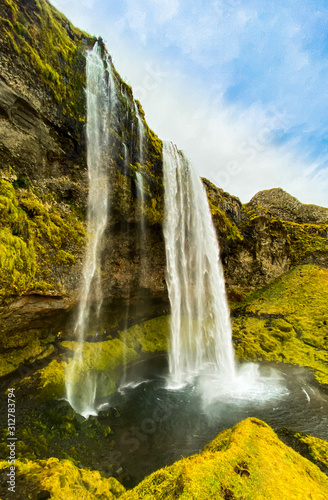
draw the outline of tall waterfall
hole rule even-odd
[[[234,377],[235,369],[229,311],[226,298],[223,271],[219,258],[219,249],[205,190],[199,177],[193,170],[191,165],[181,152],[171,143],[163,143],[163,158],[165,201],[164,235],[166,251],[168,292],[171,305],[171,339],[169,351],[170,385],[177,387],[184,385],[195,376],[208,369],[228,380]]]
[[[138,126],[137,133],[138,131],[138,137],[139,145],[138,143],[139,151],[139,162],[142,166],[144,163],[144,151],[145,133],[145,129],[144,124],[140,115],[139,109],[137,105],[136,101],[134,101],[134,106],[135,114],[137,118]]]
[[[95,400],[97,388],[97,376],[91,371],[83,373],[83,348],[86,337],[93,329],[91,323],[100,316],[103,297],[101,285],[101,255],[104,234],[107,223],[109,208],[108,159],[110,140],[109,128],[111,103],[116,102],[116,92],[114,79],[107,76],[111,70],[111,64],[105,70],[100,47],[97,42],[92,51],[87,52],[86,65],[87,89],[87,156],[89,183],[88,210],[87,215],[87,246],[84,259],[80,301],[75,329],[79,344],[73,359],[68,366],[66,374],[66,386],[67,398],[72,407],[79,413],[87,416],[95,413]]]
[[[144,212],[145,208],[145,199],[144,184],[144,180],[143,175],[139,172],[137,172],[136,175],[137,196],[138,202],[138,206],[140,221],[140,235],[142,240],[144,239],[145,235],[146,228],[145,227],[145,216]]]

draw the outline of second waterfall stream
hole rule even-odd
[[[229,309],[226,297],[223,270],[219,258],[219,248],[204,186],[188,160],[172,143],[166,142],[163,146],[163,159],[165,202],[164,236],[165,240],[167,269],[166,277],[171,308],[171,336],[169,350],[169,362],[170,376],[169,385],[175,388],[183,387],[195,377],[205,371],[220,376],[224,380],[231,381],[235,374],[235,368]]]

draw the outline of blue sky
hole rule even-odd
[[[328,5],[325,1],[285,0],[201,0],[197,1],[175,0],[52,0],[53,4],[69,17],[74,24],[92,34],[102,36],[121,76],[131,84],[145,111],[148,123],[161,138],[173,140],[189,156],[199,173],[246,202],[259,190],[280,186],[306,203],[314,203],[328,206],[328,126],[327,119],[328,87]]]

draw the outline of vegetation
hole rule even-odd
[[[220,498],[240,500],[251,500],[256,499],[275,500],[279,498],[287,500],[295,500],[309,498],[324,500],[328,494],[328,479],[316,466],[282,443],[270,427],[263,422],[254,418],[250,418],[231,428],[222,432],[198,454],[181,460],[170,466],[159,470],[149,476],[136,487],[122,495],[121,500],[157,499],[161,500],[178,498],[189,500],[215,499]]]
[[[75,500],[91,500],[95,499],[104,500],[113,500],[120,497],[125,489],[115,478],[103,478],[98,471],[91,471],[80,469],[73,465],[71,461],[51,458],[47,460],[30,461],[30,460],[16,461],[16,491],[20,492],[24,491],[28,494],[27,498],[50,498],[56,500],[64,500],[68,499]],[[6,461],[2,461],[0,464],[0,470],[7,472],[10,466]]]
[[[13,63],[18,67],[20,75],[24,76],[26,83],[33,88],[36,79],[39,83],[43,82],[45,91],[50,90],[54,99],[61,107],[61,113],[78,121],[84,121],[85,111],[85,102],[83,90],[85,86],[85,63],[84,52],[87,45],[92,46],[95,39],[75,28],[64,16],[45,0],[35,0],[35,8],[31,9],[23,3],[16,0],[4,0],[5,8],[4,17],[0,18],[3,48],[7,50]]]
[[[249,237],[252,236],[252,232],[257,231],[257,227],[261,226],[261,233],[266,234],[273,240],[285,240],[285,253],[290,262],[290,267],[304,262],[307,258],[312,257],[316,254],[324,253],[328,253],[328,244],[327,240],[328,228],[327,224],[298,223],[279,219],[271,215],[268,209],[259,206],[255,209],[244,205],[244,217],[239,227],[241,232]]]
[[[0,300],[19,295],[33,291],[40,293],[61,288],[58,278],[66,266],[72,266],[75,262],[74,254],[79,254],[84,247],[85,233],[84,226],[72,212],[67,216],[54,204],[44,203],[30,190],[16,188],[8,181],[0,178]]]
[[[233,332],[237,358],[252,360],[258,359],[290,363],[308,367],[313,370],[318,381],[327,384],[328,380],[328,313],[327,309],[328,297],[328,270],[310,265],[298,266],[261,290],[251,294],[241,303],[233,306]]]
[[[81,387],[82,394],[86,376],[98,376],[103,382],[98,384],[98,392],[97,397],[102,397],[107,396],[116,390],[116,384],[120,378],[120,371],[116,369],[137,358],[138,355],[132,348],[125,346],[119,339],[115,339],[102,342],[85,342],[83,346],[82,357],[82,363],[74,362],[73,357],[66,363],[67,355],[63,355],[58,359],[54,359],[45,367],[38,370],[32,375],[23,379],[20,386],[25,390],[28,389],[36,393],[35,398],[41,401],[57,399],[61,398],[65,396],[65,372],[71,373],[73,379],[72,383]],[[63,341],[60,346],[72,354],[78,347],[78,343],[71,341]]]
[[[127,346],[132,348],[137,351],[147,352],[166,351],[167,349],[167,342],[170,330],[170,316],[161,316],[133,326],[123,332],[119,332],[121,340],[125,342]]]

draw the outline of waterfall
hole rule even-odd
[[[145,227],[145,212],[144,214],[145,206],[144,180],[143,175],[139,172],[137,172],[136,175],[137,196],[138,202],[138,208],[140,219],[140,238],[143,242],[144,241],[146,228]]]
[[[144,163],[144,152],[145,132],[145,127],[142,118],[141,118],[139,109],[136,103],[136,101],[132,101],[134,102],[134,106],[135,114],[137,118],[138,126],[137,130],[138,134],[138,138],[139,144],[138,143],[139,149],[139,162],[142,166]]]
[[[86,61],[86,72],[87,86],[86,90],[87,104],[87,156],[89,187],[87,219],[87,244],[83,267],[81,293],[75,330],[79,344],[73,359],[68,365],[66,373],[66,387],[67,399],[73,408],[79,413],[85,416],[96,413],[95,402],[97,387],[97,375],[90,370],[85,370],[83,359],[83,349],[86,336],[93,331],[95,325],[100,316],[103,298],[101,283],[101,257],[104,233],[106,228],[109,209],[108,167],[110,139],[109,125],[111,117],[110,111],[117,99],[114,79],[107,76],[112,71],[110,62],[106,71],[102,57],[100,47],[97,42],[92,50],[87,52]]]
[[[200,179],[187,159],[172,143],[163,143],[163,157],[165,204],[164,231],[167,267],[166,277],[171,308],[171,338],[169,352],[170,386],[181,387],[197,375],[208,370],[228,380],[234,377],[235,369],[229,309],[226,298],[223,270],[219,258],[219,249],[205,190]]]

